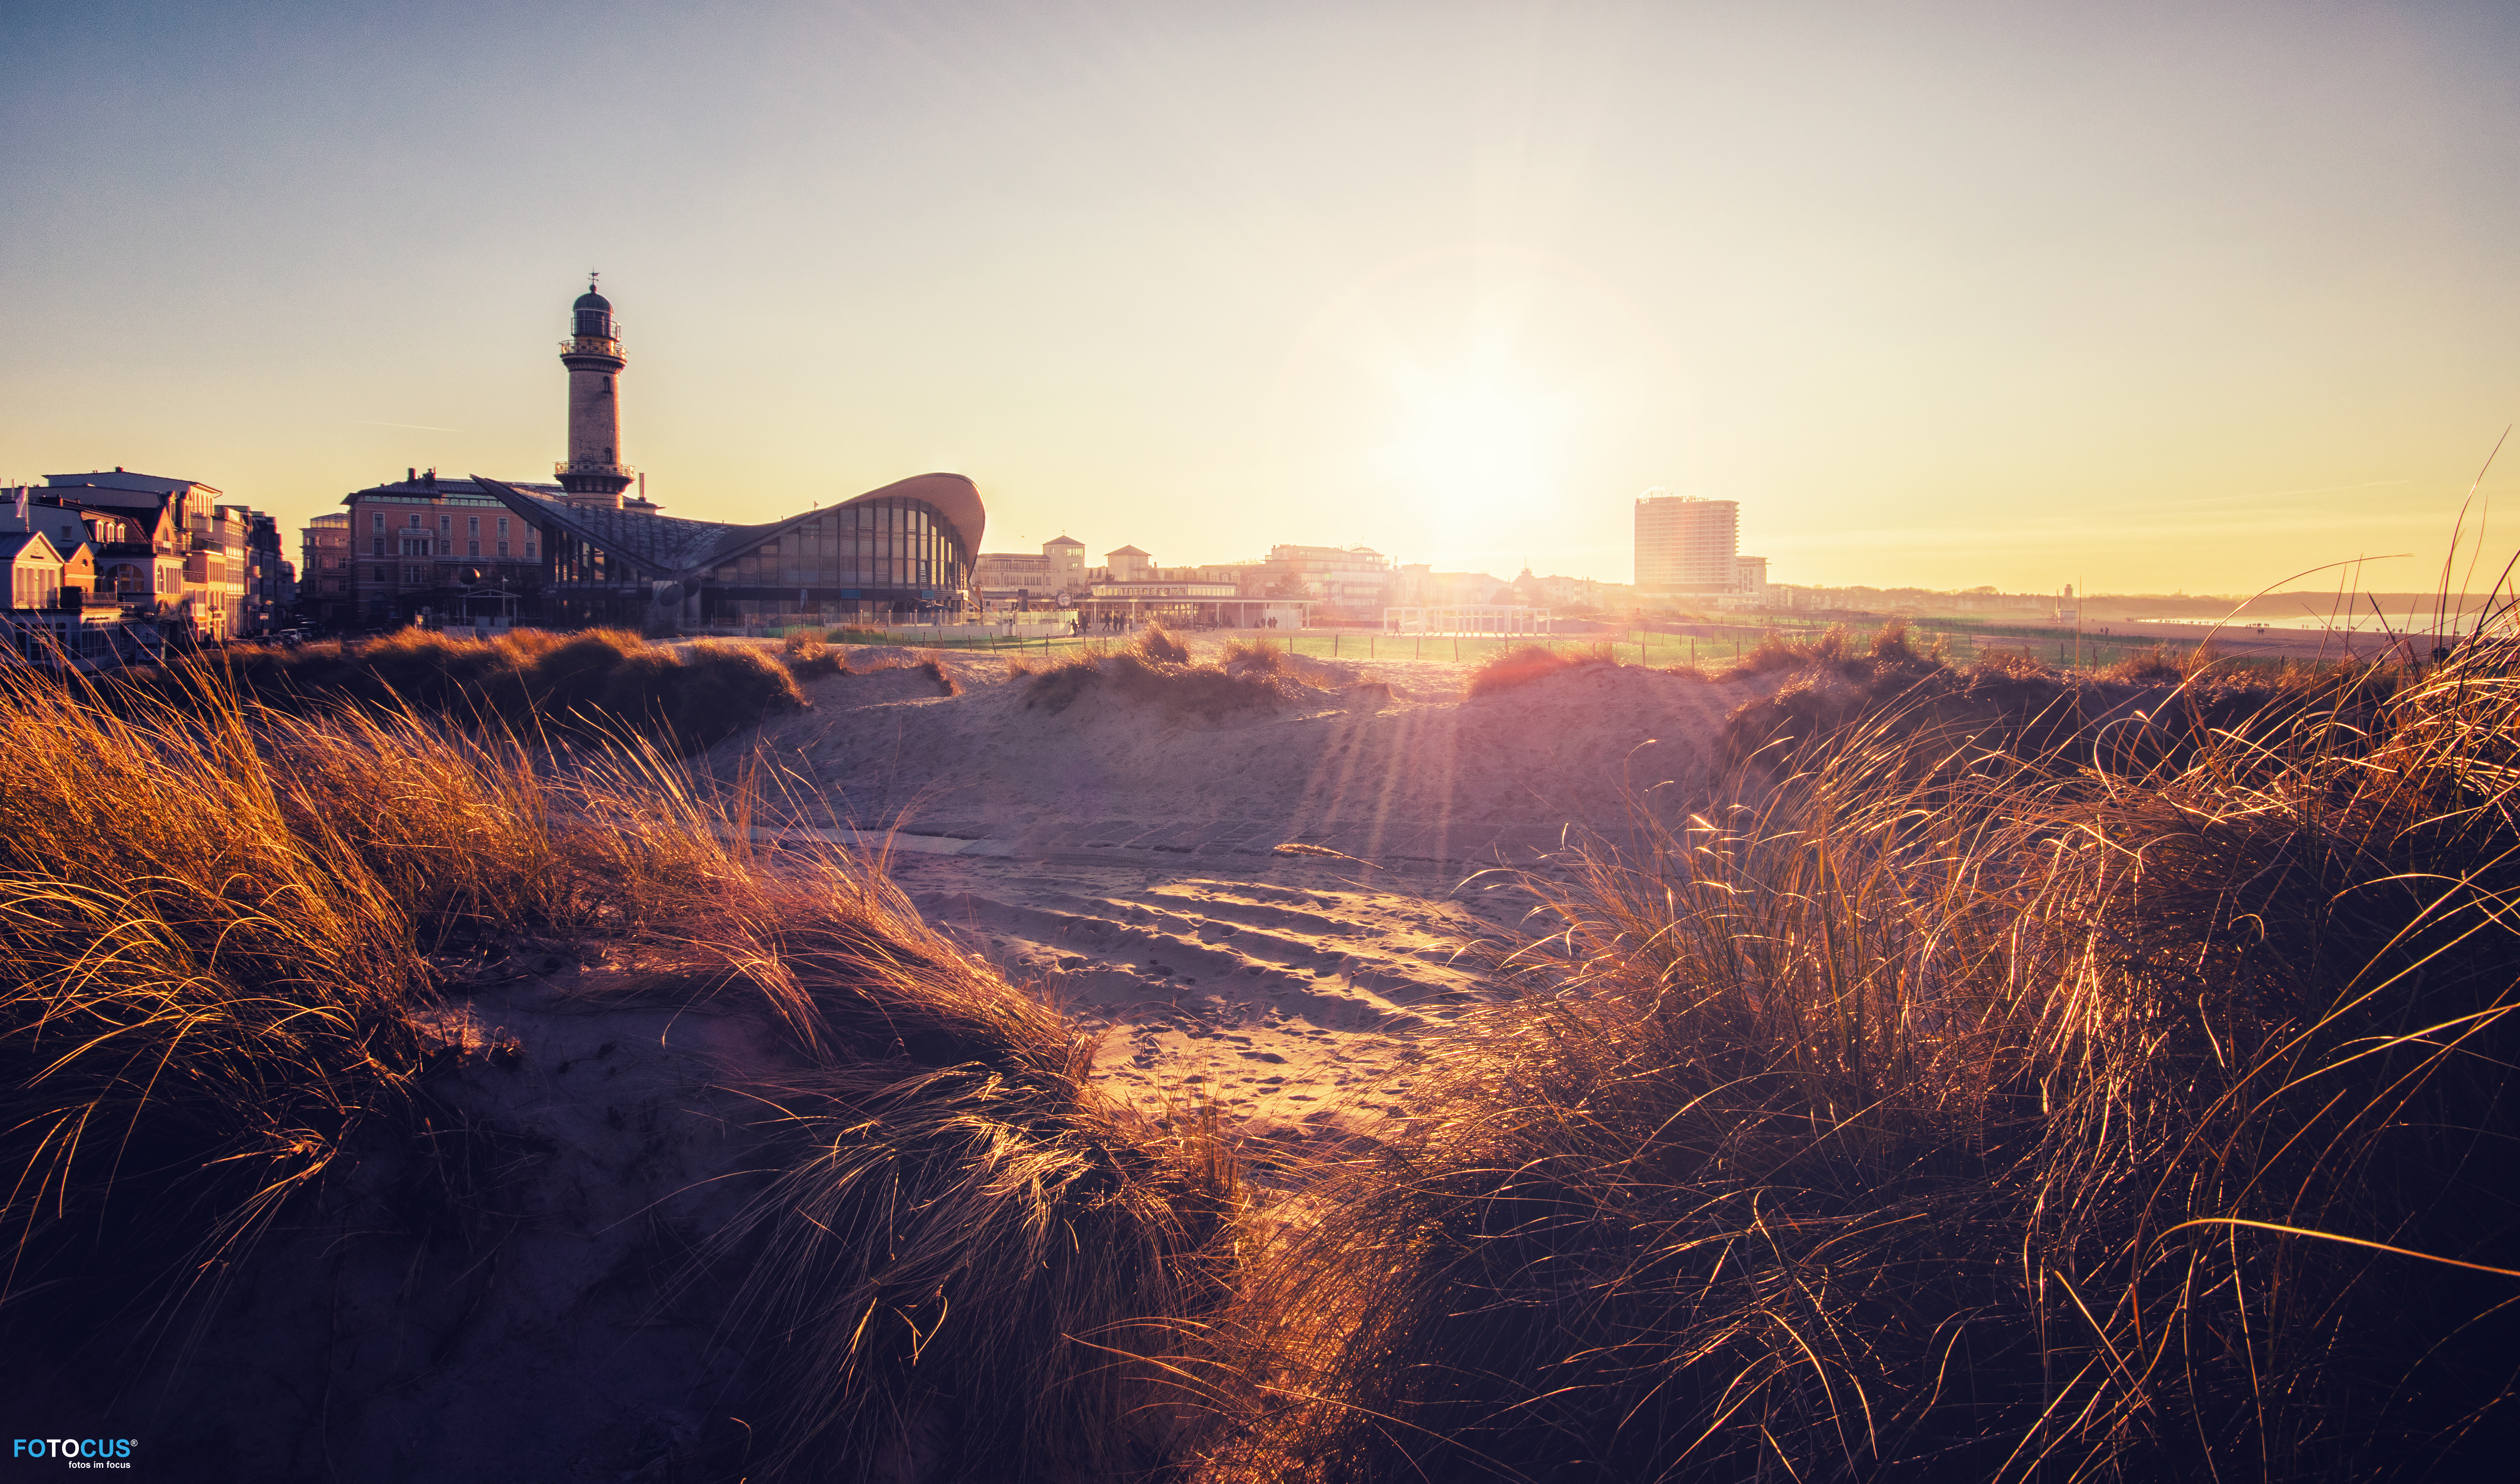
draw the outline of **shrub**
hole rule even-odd
[[[801,682],[821,679],[852,673],[837,652],[818,641],[797,642],[792,638],[783,649],[783,658],[791,675]]]
[[[1736,660],[1714,671],[1714,679],[1734,680],[1781,671],[1831,672],[1850,680],[1876,682],[1893,675],[1918,676],[1944,667],[1947,647],[1940,641],[1922,650],[1914,645],[1906,619],[1894,618],[1885,622],[1868,641],[1861,641],[1842,624],[1833,624],[1817,635],[1799,637],[1772,629]]]
[[[2126,656],[2100,671],[2101,678],[2122,683],[2176,684],[2194,672],[2207,657],[2203,646],[2189,652],[2174,652],[2164,644],[2156,644],[2148,649]]]
[[[1842,624],[1833,624],[1818,635],[1801,639],[1778,630],[1762,635],[1752,648],[1724,672],[1729,677],[1745,677],[1784,670],[1800,670],[1841,665],[1856,657],[1855,642],[1850,631]]]
[[[933,651],[924,651],[918,653],[913,666],[923,673],[938,686],[941,696],[952,697],[961,694],[960,683],[946,667],[941,654]]]
[[[820,630],[797,629],[789,632],[783,641],[781,648],[782,660],[791,675],[801,682],[852,673],[837,652],[824,641]]]
[[[1879,745],[1884,732],[1900,735],[1903,765],[1948,772],[2001,757],[2047,766],[2092,766],[2138,774],[2169,759],[2187,759],[2203,740],[2244,723],[2271,732],[2279,720],[2325,710],[2362,714],[2391,683],[2386,671],[2229,670],[2209,663],[2150,681],[2125,678],[2153,671],[2122,668],[2096,676],[2051,670],[2024,653],[1989,651],[1965,672],[1909,645],[1893,623],[1862,653],[1842,634],[1812,649],[1839,656],[1793,675],[1770,694],[1744,703],[1727,721],[1722,743],[1726,758],[1790,774],[1817,750]]]
[[[1190,652],[1174,638],[1152,626],[1123,647],[1088,645],[1047,664],[1010,661],[1009,675],[1028,679],[1027,705],[1060,713],[1091,690],[1103,689],[1132,699],[1156,704],[1171,712],[1195,714],[1214,720],[1238,709],[1277,707],[1300,698],[1308,690],[1293,677],[1282,654],[1265,661],[1254,660],[1255,650],[1228,655],[1226,662],[1195,662],[1164,656]]]
[[[229,684],[266,704],[299,710],[338,701],[390,710],[408,705],[422,712],[590,739],[633,734],[662,740],[681,750],[699,750],[769,714],[802,707],[803,699],[788,670],[748,648],[700,641],[680,652],[614,629],[564,635],[520,630],[485,641],[450,639],[439,633],[410,629],[361,644],[323,644],[289,650],[244,647],[181,663],[165,682],[174,694]]]
[[[1981,650],[1971,666],[1974,674],[2007,680],[2060,680],[2061,673],[2042,662],[2027,650],[2009,650],[1996,648]]]
[[[1471,697],[1495,694],[1540,681],[1571,669],[1595,665],[1617,665],[1614,650],[1607,644],[1594,644],[1560,652],[1539,644],[1529,644],[1499,652],[1482,663],[1469,680],[1465,693]]]
[[[1292,668],[1286,649],[1281,642],[1269,638],[1247,639],[1238,637],[1226,640],[1220,650],[1219,663],[1231,673],[1258,673],[1270,675],[1291,676]]]

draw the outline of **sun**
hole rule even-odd
[[[1440,508],[1465,514],[1528,505],[1537,500],[1548,462],[1552,421],[1545,404],[1527,393],[1493,381],[1420,389],[1411,397],[1411,422],[1397,451],[1400,470],[1420,495]]]

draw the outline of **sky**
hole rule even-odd
[[[294,525],[408,467],[542,479],[564,451],[566,305],[597,269],[625,325],[624,452],[671,515],[759,521],[937,469],[969,474],[990,510],[986,549],[1026,551],[1060,533],[1183,563],[1258,559],[1275,542],[1360,545],[1439,568],[1631,579],[1633,499],[1647,488],[1740,501],[1742,547],[1790,583],[2248,593],[2358,557],[2372,587],[2428,588],[2478,470],[2520,404],[2520,6],[2465,5],[1197,3],[182,4],[0,2],[0,480],[116,467],[200,479]],[[2509,449],[2482,486],[2520,512]]]

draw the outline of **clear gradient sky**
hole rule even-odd
[[[0,478],[117,466],[201,479],[295,523],[407,466],[542,478],[563,451],[564,307],[596,267],[627,325],[624,453],[672,514],[757,520],[934,469],[978,480],[999,551],[1072,532],[1096,553],[1132,541],[1169,563],[1255,558],[1273,541],[1360,544],[1438,566],[1629,578],[1631,499],[1647,485],[1741,501],[1743,543],[1780,581],[2226,593],[2359,553],[2440,553],[2456,504],[2520,400],[2520,5],[2330,4],[127,4],[0,1]],[[2377,587],[2430,586],[2412,561],[2368,572]],[[2520,493],[2512,449],[2486,488]]]

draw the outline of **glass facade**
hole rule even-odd
[[[582,540],[563,529],[554,529],[550,534],[550,581],[562,587],[600,586],[631,580],[632,572],[629,564],[613,562],[602,548]]]
[[[922,501],[890,497],[853,503],[815,515],[784,530],[777,538],[717,566],[710,575],[723,589],[783,589],[790,599],[799,588],[818,598],[870,603],[952,603],[968,584],[971,557],[961,535],[937,510]]]

